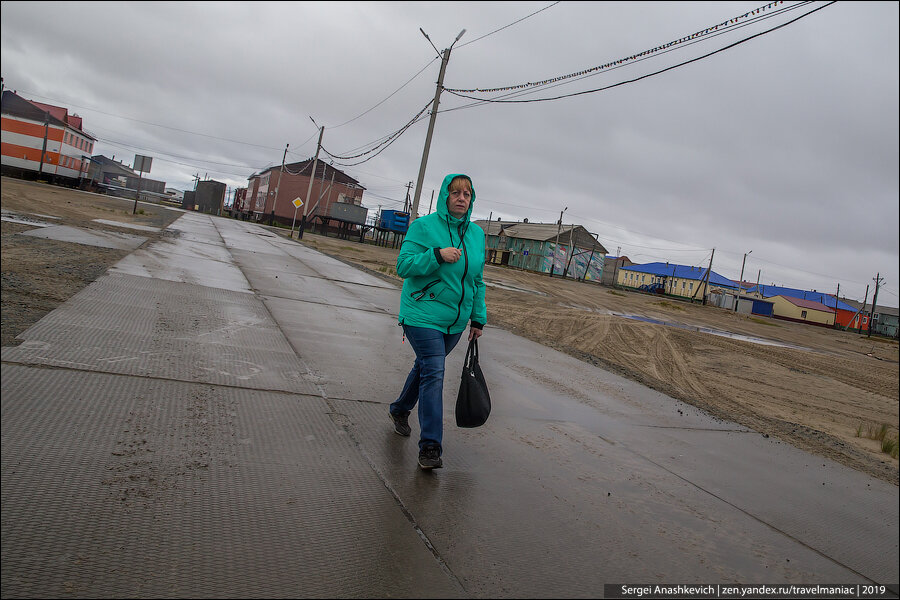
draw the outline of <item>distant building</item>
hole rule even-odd
[[[616,284],[623,287],[664,294],[678,297],[702,300],[710,293],[721,293],[726,290],[737,291],[737,284],[713,271],[707,276],[708,268],[670,263],[655,262],[644,264],[634,264],[620,268],[617,277]]]
[[[170,197],[170,199],[176,202],[181,203],[183,200],[184,195],[184,191],[173,188],[168,188],[168,187],[164,190],[166,195]]]
[[[194,210],[205,213],[217,215],[221,215],[223,211],[226,191],[227,187],[225,183],[212,180],[205,180],[198,183],[193,195]]]
[[[774,317],[780,319],[817,325],[824,326],[832,326],[835,321],[835,311],[820,302],[782,295],[777,295],[767,298],[774,304]]]
[[[360,206],[365,189],[357,180],[321,160],[316,163],[316,172],[313,179],[309,205],[297,209],[292,202],[299,197],[305,204],[310,186],[310,177],[313,159],[303,161],[284,165],[284,173],[281,172],[281,165],[271,167],[248,178],[248,198],[252,208],[253,217],[257,220],[270,219],[274,210],[274,219],[288,226],[294,222],[295,210],[298,222],[305,209],[308,221],[312,221],[316,216],[330,216],[332,203],[338,202]]]
[[[2,171],[4,175],[35,178],[39,175],[63,182],[78,184],[86,174],[96,138],[82,129],[83,121],[78,115],[68,113],[68,109],[24,99],[11,90],[2,92],[2,128]]]
[[[876,305],[874,314],[871,314],[872,310],[872,302],[868,302],[864,307],[862,303],[850,299],[842,298],[841,301],[849,305],[855,309],[857,317],[847,329],[867,332],[870,319],[873,332],[889,337],[898,338],[898,308],[889,307]]]
[[[506,265],[540,273],[551,273],[572,278],[598,282],[602,279],[604,261],[607,251],[582,225],[549,223],[540,223],[476,220],[477,224],[485,231],[487,259],[490,263]]]
[[[120,161],[101,155],[93,155],[87,176],[90,183],[109,195],[133,198],[140,188],[141,199],[149,201],[157,201],[171,198],[166,192],[166,182],[141,176],[129,166]]]
[[[611,286],[615,284],[618,271],[620,268],[634,264],[627,256],[615,257],[606,256],[604,259],[603,273],[601,282],[605,285]]]
[[[770,298],[777,296],[791,297],[820,303],[832,310],[836,324],[840,326],[864,331],[868,329],[868,315],[859,315],[858,307],[836,299],[834,295],[825,293],[778,286],[754,285],[747,290],[746,295],[762,298]],[[778,305],[776,304],[774,315],[778,316]]]

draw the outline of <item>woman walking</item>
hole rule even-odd
[[[462,173],[445,176],[438,199],[436,212],[415,220],[410,226],[397,259],[397,273],[404,279],[399,317],[404,333],[416,355],[416,359],[398,399],[390,405],[390,416],[397,434],[408,437],[412,433],[407,418],[417,403],[420,431],[418,465],[425,470],[442,467],[443,387],[445,358],[457,344],[467,324],[471,322],[468,340],[481,337],[486,318],[484,274],[485,238],[483,230],[469,220],[476,195],[471,179]]]

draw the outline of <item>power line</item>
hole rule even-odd
[[[631,59],[621,59],[608,64],[609,68],[602,70],[589,69],[573,75],[578,76],[569,80],[566,76],[554,79],[538,87],[527,89],[517,89],[506,94],[501,94],[495,98],[506,98],[530,95],[549,89],[574,83],[587,78],[611,72],[618,69],[631,67],[638,63],[681,49],[676,46],[662,50],[654,55],[649,55],[649,51],[638,54],[633,62],[627,62]],[[782,13],[791,11],[811,2],[804,2],[797,5],[777,10],[762,16],[756,17],[747,22],[710,34],[708,38],[712,38],[729,33],[731,29],[740,29],[752,25],[757,21],[767,20],[777,16]],[[445,109],[439,112],[448,112],[480,106],[489,102],[489,99],[481,99],[464,105]],[[702,37],[684,43],[683,47],[708,41]]]
[[[359,115],[337,126],[329,127],[329,131],[348,124],[358,119],[367,114],[391,98],[415,79],[431,65],[438,58],[435,57],[405,83],[387,97]]]
[[[511,23],[482,36],[468,42],[462,44],[457,48],[460,49],[474,43],[501,31],[525,20],[556,5],[561,2],[557,1],[524,17],[521,18]]]
[[[656,71],[651,73],[598,88],[558,96],[524,100],[503,100],[478,98],[447,89],[446,90],[453,95],[482,103],[529,103],[550,101],[599,92],[643,80],[710,57],[714,55],[782,28],[833,4],[837,1],[833,0],[827,4],[814,9],[789,21],[762,32],[758,33],[708,53]]]
[[[351,160],[376,152],[369,157],[355,163],[351,163],[347,164],[339,162],[336,163],[341,166],[353,166],[362,164],[376,157],[388,147],[415,123],[417,122],[422,115],[432,104],[433,99],[421,109],[418,114],[411,119],[408,123],[395,132],[385,138],[375,146],[364,152],[355,155],[347,156],[341,156],[333,154],[323,147],[322,150],[336,161],[347,160]]]
[[[673,47],[683,44],[689,45],[701,41],[705,37],[720,34],[738,26],[741,21],[748,18],[750,23],[761,18],[756,15],[782,2],[773,2],[768,5],[680,38],[633,55],[629,57],[616,60],[576,72],[539,81],[494,88],[450,89],[446,90],[464,93],[489,93],[527,88],[539,87],[553,83],[573,78],[580,78],[588,74],[598,74],[599,71],[624,65],[626,63],[643,60],[654,54],[669,52]],[[808,0],[790,7],[777,10],[774,14],[788,10],[793,10],[802,5],[812,3]]]
[[[249,165],[228,163],[207,160],[197,157],[180,155],[169,152],[127,143],[107,138],[97,137],[98,140],[108,144],[128,149],[153,152],[155,156],[160,155],[189,160],[220,166],[243,168],[250,170],[256,170],[256,168]]]
[[[162,128],[198,136],[250,146],[266,149],[279,150],[281,148],[274,148],[233,139],[220,137],[170,126],[164,125],[130,117],[114,114],[90,107],[75,104],[64,100],[60,100],[27,91],[22,91],[22,94],[26,94],[32,96],[42,98],[63,104],[70,107],[77,108],[131,121]]]

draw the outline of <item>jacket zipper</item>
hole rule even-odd
[[[461,239],[460,243],[465,259],[464,271],[461,280],[462,292],[457,308],[457,314],[455,319],[451,325],[447,329],[447,333],[450,334],[450,330],[457,322],[460,316],[462,304],[464,300],[466,291],[465,286],[465,279],[468,269],[468,257],[463,235],[457,229]],[[450,240],[452,245],[452,234]],[[459,227],[463,227],[461,223]]]

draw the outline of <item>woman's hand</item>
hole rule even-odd
[[[454,263],[458,261],[461,255],[461,251],[459,248],[451,247],[447,247],[445,248],[441,248],[440,251],[441,256],[446,263]]]
[[[471,327],[469,332],[468,341],[472,341],[473,339],[477,339],[483,335],[483,330]]]

